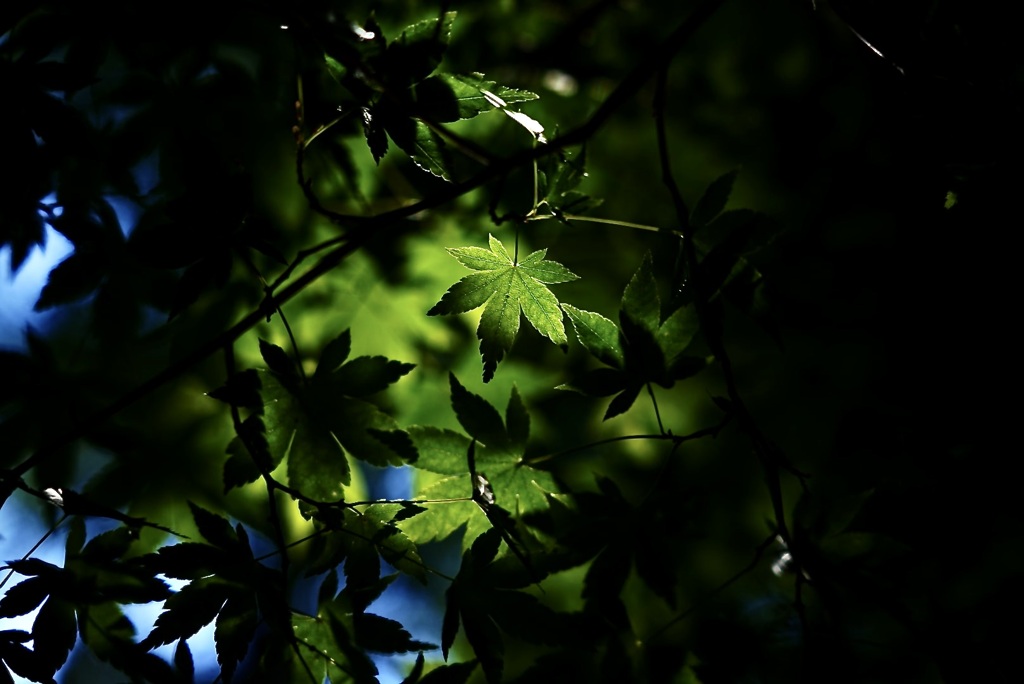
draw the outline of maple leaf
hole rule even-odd
[[[408,432],[419,454],[415,467],[444,476],[418,491],[417,498],[448,503],[431,508],[430,515],[418,516],[402,523],[401,528],[416,544],[445,539],[464,525],[463,550],[468,549],[474,540],[491,527],[498,526],[509,533],[516,524],[509,515],[516,518],[548,508],[546,492],[556,490],[556,484],[550,473],[530,466],[523,459],[529,435],[529,416],[517,389],[513,386],[503,421],[497,409],[484,399],[464,388],[454,375],[450,374],[451,402],[457,418],[468,437],[455,431],[426,426],[410,426]],[[473,462],[467,461],[472,446]]]
[[[610,367],[591,370],[575,380],[557,388],[575,390],[590,396],[615,396],[604,415],[605,420],[625,412],[635,401],[643,387],[652,381],[668,389],[678,381],[695,375],[711,362],[711,358],[684,354],[698,331],[699,323],[695,307],[691,305],[678,308],[663,321],[661,315],[661,304],[649,252],[624,290],[620,311],[620,326],[603,316],[568,305],[562,305],[580,341],[591,354]]]
[[[567,347],[567,340],[559,301],[545,285],[574,281],[579,277],[559,263],[545,260],[547,249],[535,251],[517,263],[498,239],[489,234],[489,250],[477,247],[448,248],[448,252],[465,266],[479,272],[468,275],[453,285],[427,313],[431,315],[465,313],[486,304],[477,332],[484,366],[483,376],[485,383],[492,378],[497,364],[510,349],[519,329],[521,312],[535,329],[559,346]]]

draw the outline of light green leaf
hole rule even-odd
[[[486,304],[477,333],[481,343],[485,382],[492,378],[497,365],[511,347],[519,328],[521,312],[536,330],[556,344],[563,346],[567,343],[559,302],[545,285],[576,280],[577,276],[560,264],[545,260],[546,250],[535,251],[517,264],[498,240],[492,234],[489,238],[490,254],[479,248],[456,248],[448,251],[461,263],[479,272],[467,276],[451,287],[437,304],[428,311],[428,315],[463,313]]]
[[[538,99],[535,93],[505,87],[484,78],[483,74],[477,73],[466,75],[446,74],[442,73],[430,77],[416,87],[417,105],[424,116],[440,122],[447,122],[474,117],[481,113],[501,108],[495,101],[495,97],[506,105],[521,103]]]
[[[465,473],[467,469],[466,462],[466,452],[471,440],[455,431],[426,426],[412,426],[407,430],[417,449],[419,456],[415,463],[415,467],[435,473],[451,475]]]
[[[469,392],[451,375],[452,403],[463,427],[481,442],[481,433],[489,435],[494,446],[488,447],[478,442],[475,449],[476,474],[486,477],[492,488],[495,498],[494,504],[516,517],[529,512],[545,509],[548,505],[545,492],[554,491],[555,483],[550,474],[525,465],[522,458],[529,434],[529,417],[517,390],[513,387],[506,412],[507,425],[503,426],[497,410],[482,398]],[[470,440],[454,432],[434,428],[412,427],[408,431],[421,454],[415,467],[450,475],[421,489],[415,498],[428,502],[429,513],[401,521],[401,528],[417,543],[447,538],[465,524],[464,548],[468,548],[479,535],[492,527],[492,523],[478,504],[472,500],[473,488],[467,456]]]
[[[401,529],[417,544],[444,539],[466,526],[461,549],[466,550],[478,536],[492,527],[492,523],[478,504],[471,500],[472,488],[469,473],[446,477],[417,492],[416,498],[440,503],[428,503],[428,513],[400,522]],[[495,503],[517,518],[524,514],[545,509],[548,505],[545,493],[556,489],[554,480],[549,473],[510,462],[507,455],[497,455],[490,459],[485,451],[477,456],[479,472],[485,473],[495,493]]]
[[[579,309],[566,303],[561,306],[568,316],[580,342],[591,354],[601,361],[615,368],[622,368],[624,363],[624,353],[622,347],[619,328],[615,323],[599,314]]]

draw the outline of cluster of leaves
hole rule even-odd
[[[252,414],[237,424],[238,435],[227,448],[231,455],[224,467],[224,491],[253,482],[272,471],[288,456],[288,484],[312,499],[326,503],[342,499],[342,488],[350,484],[352,472],[345,452],[375,466],[395,465],[415,459],[415,453],[393,419],[364,398],[383,390],[413,369],[414,365],[389,360],[381,356],[348,358],[351,347],[350,331],[346,330],[325,347],[314,373],[308,379],[282,348],[262,340],[259,348],[268,368],[264,371],[250,369],[233,375],[224,386],[211,392],[210,396],[228,403],[235,409],[248,409]]]
[[[441,125],[472,118],[484,112],[501,110],[538,138],[543,130],[535,120],[508,107],[537,99],[536,93],[501,86],[478,72],[465,75],[437,72],[447,48],[456,12],[449,11],[436,18],[421,21],[405,28],[396,40],[389,42],[377,22],[371,18],[363,26],[351,25],[322,38],[326,68],[352,99],[345,104],[346,110],[359,111],[366,141],[375,161],[380,161],[387,152],[389,139],[422,169],[445,180],[452,180],[453,160],[444,136],[452,137]]]
[[[80,99],[104,60],[81,38],[60,39],[74,23],[47,8],[12,27],[0,15],[0,86],[16,105],[0,110],[0,125],[17,173],[0,190],[0,248],[9,245],[15,272],[49,226],[70,239],[75,252],[53,270],[35,307],[45,310],[88,299],[98,338],[76,343],[74,354],[57,353],[35,332],[27,334],[28,354],[0,351],[0,503],[25,494],[58,504],[70,525],[63,564],[30,557],[4,562],[23,579],[0,597],[0,620],[33,617],[31,629],[0,629],[0,684],[17,676],[52,683],[78,643],[134,681],[191,682],[197,677],[189,639],[211,625],[221,680],[376,682],[380,656],[416,656],[404,684],[582,681],[791,681],[796,660],[809,680],[864,653],[861,633],[881,624],[886,654],[924,651],[960,622],[981,633],[957,596],[917,588],[914,573],[964,580],[938,563],[915,561],[904,541],[921,532],[888,526],[908,492],[856,483],[846,505],[803,496],[788,527],[776,453],[741,400],[725,342],[727,304],[774,334],[758,252],[777,232],[760,213],[727,209],[737,174],[723,174],[691,207],[676,201],[677,230],[639,231],[636,251],[600,257],[623,267],[617,317],[596,294],[582,306],[560,300],[549,286],[579,280],[543,248],[519,258],[520,231],[546,224],[589,242],[577,223],[601,204],[584,191],[588,151],[547,146],[542,124],[514,108],[539,98],[476,73],[450,73],[443,68],[456,16],[445,4],[435,17],[409,24],[390,41],[375,17],[356,25],[319,10],[296,10],[294,56],[263,114],[247,107],[267,71],[256,45],[279,27],[261,14],[251,40],[203,45],[163,62],[162,48],[111,45],[110,63],[138,61],[150,66],[112,89],[129,125],[90,123]],[[328,296],[332,323],[313,334],[284,320],[285,302],[381,236],[397,254],[409,246],[393,218],[434,221],[427,210],[458,194],[452,213],[484,210],[468,189],[497,179],[493,218],[531,163],[533,204],[504,242],[471,226],[447,253],[472,272],[456,282],[435,280],[415,316],[459,316],[482,308],[476,330],[485,384],[516,351],[522,320],[569,355],[571,371],[544,386],[583,394],[510,390],[502,407],[463,385],[459,351],[475,366],[471,336],[459,325],[430,324],[451,333],[451,351],[417,339],[418,366],[379,355],[354,356],[346,317],[361,306]],[[411,191],[397,193],[384,180],[368,196],[400,211],[355,217],[326,210],[306,175],[309,147],[330,138],[346,150],[354,140]],[[284,230],[273,199],[253,192],[263,159],[245,153],[259,134],[241,124],[265,114],[288,143],[280,101],[290,101],[298,73],[297,186],[287,183],[307,214]],[[223,333],[205,348],[224,352],[231,370],[180,384],[211,389],[200,421],[222,429],[168,445],[142,433],[180,407],[157,402],[129,415],[126,407],[185,374],[209,341],[207,322]],[[769,539],[758,548],[749,531],[764,517],[733,458],[705,459],[691,469],[679,445],[711,434],[736,416],[745,455],[752,443],[773,504]],[[726,412],[721,424],[680,436],[658,410],[659,395],[715,370],[730,399],[691,392],[709,413]],[[454,132],[493,129],[449,126],[497,110],[527,131],[537,147],[521,157],[503,158],[484,142]],[[434,596],[436,636],[414,637],[411,620],[386,617],[377,600],[406,583]],[[85,486],[89,496],[43,488],[42,477],[71,480],[82,436],[116,461]],[[361,475],[400,468],[414,477],[410,498],[361,501]],[[148,521],[150,499],[177,501],[198,537],[157,548],[156,532],[173,534],[166,520]],[[434,394],[415,397],[428,406],[405,424],[391,414],[391,400],[415,381],[448,396],[454,422]],[[211,462],[198,440],[216,443],[212,483],[204,471],[184,496],[154,466],[189,457],[186,480]],[[691,607],[758,569],[751,593],[705,612]],[[576,407],[609,396],[606,408],[599,439],[582,410],[561,426],[559,399]],[[690,545],[735,533],[725,546],[746,567],[736,576],[720,570],[734,559],[690,552]],[[792,604],[759,561],[777,533],[784,553],[772,569],[794,578]],[[149,634],[137,634],[123,607],[158,602],[163,610]],[[291,350],[244,334],[275,315],[289,337]],[[142,191],[130,170],[147,157],[162,176],[152,194]],[[126,143],[161,109],[164,143]],[[156,347],[173,359],[149,365],[157,379],[138,386],[136,364]],[[701,488],[736,487],[712,507],[678,484],[684,479]],[[130,197],[143,214],[136,227],[122,225],[113,197]],[[655,471],[623,445],[665,446]],[[428,292],[399,265],[381,277],[410,291]],[[84,517],[100,517],[123,525],[87,540]],[[130,463],[147,491],[108,485]],[[83,375],[75,358],[103,355],[109,363]],[[457,570],[438,570],[437,548],[462,558]],[[207,118],[177,105],[213,96]],[[560,258],[583,274],[585,256],[560,247]],[[653,420],[633,407],[645,389],[653,402]],[[395,147],[424,172],[384,159]],[[413,208],[413,194],[441,186],[445,191]],[[477,177],[462,173],[465,159],[493,168]],[[144,336],[147,343],[124,364],[118,354]],[[319,584],[314,599],[297,599],[296,586]],[[235,370],[236,346],[257,357]],[[231,329],[239,305],[258,307]],[[526,399],[546,402],[531,423]],[[268,61],[279,69],[286,50],[270,49]],[[560,457],[585,452],[581,469]],[[618,229],[651,227],[600,218]],[[219,110],[225,102],[240,102],[238,116]],[[639,434],[643,422],[657,423],[658,434]],[[344,229],[310,245],[314,232]],[[154,651],[174,643],[171,663]],[[682,636],[665,633],[690,617]],[[150,308],[167,324],[149,327]],[[328,176],[350,172],[339,159]],[[296,277],[305,258],[317,263]]]
[[[599,480],[599,493],[561,494],[553,475],[526,460],[531,420],[519,392],[513,387],[504,414],[450,375],[451,406],[464,433],[431,426],[401,427],[370,400],[415,368],[380,356],[351,357],[351,333],[347,329],[325,345],[311,374],[282,348],[260,339],[259,349],[266,368],[239,371],[208,395],[229,405],[237,434],[228,446],[223,472],[224,492],[260,480],[291,495],[315,529],[304,573],[310,577],[326,573],[313,616],[293,610],[285,600],[286,576],[254,557],[245,527],[190,503],[194,524],[207,543],[184,542],[121,563],[142,521],[94,508],[66,505],[65,513],[99,515],[129,522],[130,526],[97,538],[80,554],[82,528],[79,517],[64,569],[31,560],[11,562],[11,569],[28,577],[0,602],[3,617],[23,614],[47,600],[33,630],[34,652],[19,644],[27,636],[11,632],[4,657],[14,671],[41,681],[54,674],[74,643],[74,611],[93,610],[98,598],[55,588],[81,585],[82,559],[97,558],[118,543],[90,591],[101,591],[107,622],[122,624],[117,602],[162,600],[164,608],[151,633],[123,654],[85,629],[82,641],[127,673],[161,681],[188,675],[192,666],[187,639],[212,622],[222,678],[229,681],[257,638],[264,640],[261,667],[288,680],[373,681],[378,671],[367,653],[422,652],[411,682],[423,668],[422,651],[438,647],[412,638],[398,622],[367,612],[371,604],[399,575],[381,575],[386,565],[425,584],[430,573],[417,547],[462,534],[462,567],[448,589],[440,647],[447,659],[461,626],[477,660],[434,669],[422,681],[466,681],[478,661],[488,682],[503,682],[506,637],[549,650],[534,676],[555,661],[567,664],[595,642],[618,654],[619,634],[630,629],[621,595],[633,556],[639,576],[670,606],[675,606],[675,576],[661,540],[631,533],[659,509],[650,503],[634,508],[609,479]],[[668,387],[707,366],[708,359],[684,355],[699,330],[694,305],[682,306],[663,318],[652,259],[647,255],[623,292],[619,327],[605,317],[559,302],[546,285],[577,279],[564,265],[547,260],[543,248],[518,261],[491,235],[489,250],[469,246],[448,250],[460,263],[476,271],[451,287],[429,314],[457,314],[485,305],[479,329],[485,381],[492,378],[498,361],[511,350],[522,316],[552,342],[568,346],[562,315],[567,314],[584,349],[609,367],[589,371],[568,386],[593,396],[619,393],[604,417],[623,414],[649,382]],[[345,499],[354,466],[348,456],[378,468],[411,463],[421,474],[415,499],[390,502],[352,502]],[[583,589],[585,613],[558,613],[524,590],[556,572],[591,561]],[[176,674],[147,650],[176,642]],[[156,574],[189,582],[173,595]],[[345,588],[338,590],[338,567],[344,568]],[[596,615],[605,626],[597,630],[589,621]],[[621,664],[609,672],[626,673],[630,667]],[[286,482],[274,479],[283,464]],[[125,577],[140,585],[129,592]]]

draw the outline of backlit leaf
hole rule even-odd
[[[484,382],[492,378],[497,365],[511,347],[519,328],[521,312],[536,330],[561,347],[567,344],[559,301],[545,285],[571,281],[579,278],[559,263],[545,260],[546,250],[535,251],[519,262],[514,261],[500,241],[491,235],[489,239],[490,252],[476,247],[454,248],[448,250],[460,263],[478,272],[463,278],[449,289],[438,303],[428,311],[428,315],[464,313],[486,304],[477,332],[484,364]]]

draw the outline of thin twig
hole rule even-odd
[[[677,445],[689,441],[709,436],[715,437],[729,420],[728,415],[722,422],[715,426],[701,429],[689,434],[678,436],[670,433],[621,436],[603,439],[523,461],[522,465],[530,466],[603,445],[622,441],[635,440],[656,440],[671,441]]]
[[[646,382],[646,387],[652,403],[660,433],[664,435],[667,434],[664,428],[660,414],[660,412],[657,401],[650,382]]]
[[[62,517],[30,548],[28,552],[22,556],[21,561],[27,560],[56,530],[69,516],[65,512]],[[0,582],[0,590],[8,582],[15,571],[12,567]]]
[[[713,589],[705,594],[688,608],[670,620],[641,641],[642,644],[650,642],[680,622],[687,618],[703,606],[707,601],[725,590],[757,567],[764,553],[776,538],[776,534],[774,532],[756,547],[754,556],[750,563]]]

